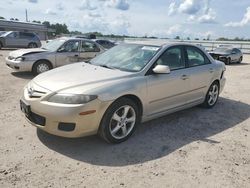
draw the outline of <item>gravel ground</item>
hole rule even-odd
[[[244,56],[244,63],[227,66],[226,76],[227,80],[226,86],[216,106],[209,110],[197,107],[172,114],[165,117],[142,124],[134,135],[127,142],[117,145],[110,145],[95,136],[77,139],[69,139],[53,136],[40,131],[28,124],[19,109],[19,97],[25,84],[33,77],[30,73],[17,73],[13,72],[5,66],[4,58],[10,52],[7,50],[0,50],[0,130],[0,153],[0,187],[241,187],[250,187],[250,75],[250,56]]]

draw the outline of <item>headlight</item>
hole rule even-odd
[[[17,61],[24,61],[25,59],[25,57],[21,56],[19,57],[18,57],[14,60]]]
[[[91,95],[75,94],[66,94],[58,93],[52,96],[48,99],[48,102],[58,103],[65,104],[84,104],[89,102],[97,98],[97,96],[95,95]]]

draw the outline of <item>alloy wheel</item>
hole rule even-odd
[[[218,98],[219,92],[219,88],[217,84],[214,84],[210,89],[208,95],[208,104],[211,106],[213,106],[216,102]]]
[[[116,139],[122,139],[129,135],[135,125],[136,121],[136,113],[133,107],[128,105],[126,105],[119,108],[119,109],[115,111],[111,118],[109,125],[109,130],[111,135]]]

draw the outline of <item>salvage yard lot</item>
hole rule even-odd
[[[26,122],[19,108],[19,100],[23,87],[34,77],[29,73],[16,73],[6,67],[4,59],[8,54],[9,50],[0,50],[0,57],[0,147],[0,187],[123,187],[250,187],[250,55],[245,55],[242,64],[234,64],[227,67],[226,75],[227,81],[225,88],[216,106],[209,110],[197,107],[179,112],[142,124],[129,140],[119,145],[109,145],[96,136],[76,139],[69,139],[53,136],[38,130]]]

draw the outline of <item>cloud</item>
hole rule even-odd
[[[81,4],[80,5],[79,9],[82,10],[93,10],[97,9],[97,7],[91,4],[90,1],[91,0],[83,0]]]
[[[52,15],[57,15],[57,13],[49,8],[47,10],[46,8],[45,14]]]
[[[198,22],[201,23],[209,24],[213,24],[217,23],[216,20],[216,15],[215,11],[211,10],[213,9],[208,9],[208,12],[202,15],[198,18]]]
[[[127,0],[106,0],[106,1],[105,5],[109,7],[111,7],[122,10],[124,11],[129,9],[130,7],[130,5]]]
[[[170,4],[169,7],[168,15],[170,16],[175,14],[177,10],[176,3],[174,2]]]
[[[184,14],[188,15],[187,20],[187,21],[191,22],[195,22],[205,24],[213,24],[217,23],[216,20],[216,13],[211,7],[210,9],[210,4],[211,0],[183,0],[181,4],[171,3],[169,6],[169,10],[168,15],[170,16],[178,13],[180,14]]]
[[[97,17],[95,18],[100,17],[101,17],[101,14],[95,12],[92,12],[88,13],[88,16],[91,17]]]
[[[201,8],[202,1],[200,0],[184,0],[184,2],[180,4],[179,9],[178,7],[179,12],[192,15],[197,13]]]
[[[169,29],[157,30],[153,30],[152,34],[151,32],[150,35],[153,36],[154,36],[162,38],[170,37],[174,37],[181,34],[182,32],[182,26],[178,24],[174,25],[168,28]]]
[[[56,6],[57,10],[61,10],[60,11],[64,10],[64,7],[62,3],[58,3]]]
[[[130,26],[130,23],[124,15],[119,15],[115,18],[113,20],[109,20],[105,19],[105,17],[98,16],[100,15],[93,16],[94,13],[91,14],[89,13],[82,16],[81,20],[73,19],[69,19],[68,21],[69,29],[72,30],[78,30],[84,32],[92,32],[96,31],[101,32],[105,34],[118,34],[125,35],[129,33],[128,30]]]
[[[243,18],[240,22],[230,22],[224,25],[227,27],[242,27],[250,23],[250,8],[249,6],[246,10],[246,12]]]
[[[28,2],[33,3],[38,3],[38,0],[28,0]]]

